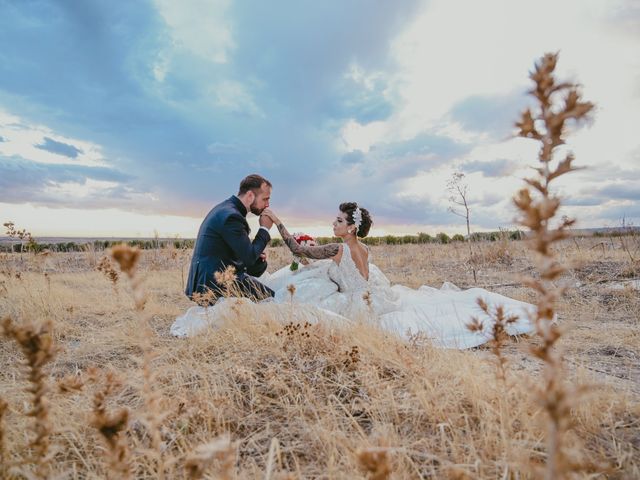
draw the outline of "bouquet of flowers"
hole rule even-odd
[[[304,246],[315,246],[316,244],[315,238],[307,234],[301,233],[294,233],[293,236],[297,243]],[[298,270],[300,262],[301,264],[306,265],[310,262],[305,257],[294,255],[294,259],[290,266],[290,270],[294,271]]]

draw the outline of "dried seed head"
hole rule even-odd
[[[365,291],[365,292],[362,297],[368,307],[372,307],[372,299],[371,294],[369,291]]]
[[[121,433],[128,427],[129,417],[129,411],[125,407],[109,413],[106,404],[108,396],[121,386],[121,382],[111,370],[105,374],[100,385],[100,389],[95,392],[93,399],[93,415],[90,423],[101,435],[107,446],[109,469],[117,476],[114,478],[129,478],[131,473],[129,448],[124,437]],[[97,383],[101,380],[102,372],[93,368],[89,374],[90,381]]]
[[[368,448],[366,449],[361,449],[357,452],[357,456],[360,467],[369,474],[369,478],[372,480],[384,480],[389,478],[392,472],[389,456],[386,448]]]
[[[482,321],[475,317],[472,317],[471,322],[469,322],[466,326],[469,331],[474,332],[479,332],[483,331],[484,325]]]
[[[228,435],[222,435],[208,443],[198,446],[187,458],[185,462],[185,468],[190,479],[195,479],[202,478],[209,467],[215,462],[219,462],[219,477],[224,478],[230,478],[231,471],[235,463],[236,447],[232,444]]]
[[[236,271],[234,267],[230,265],[226,267],[224,271],[220,272],[215,272],[214,275],[215,280],[219,285],[223,285],[229,292],[236,280]]]
[[[206,307],[212,305],[217,296],[212,289],[207,289],[204,293],[194,292],[191,297],[193,301],[202,307]]]
[[[111,254],[113,258],[119,265],[121,270],[126,273],[131,278],[135,272],[135,268],[140,256],[141,250],[137,247],[131,247],[125,244],[121,244],[112,248]]]
[[[96,268],[99,271],[103,272],[106,277],[111,281],[114,287],[117,283],[119,276],[118,272],[114,267],[111,261],[108,256],[103,256],[100,260]]]
[[[57,382],[58,392],[61,393],[68,393],[76,391],[80,391],[84,386],[84,382],[80,376],[71,374],[61,379]]]

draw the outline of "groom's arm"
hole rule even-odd
[[[226,220],[222,229],[221,234],[224,240],[234,253],[235,257],[241,261],[247,268],[254,266],[260,260],[260,255],[265,249],[270,240],[270,236],[267,230],[263,229],[259,229],[252,243],[245,229],[245,225],[243,219],[238,215],[231,215]]]

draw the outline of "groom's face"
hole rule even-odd
[[[272,188],[265,183],[263,183],[260,189],[255,192],[255,197],[250,207],[250,211],[254,214],[258,216],[263,212],[263,210],[269,207],[269,204],[271,193]]]

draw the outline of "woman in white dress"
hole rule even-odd
[[[294,303],[312,305],[324,311],[328,311],[345,322],[365,320],[376,324],[381,328],[407,338],[418,335],[436,346],[461,349],[474,347],[491,340],[492,315],[487,315],[476,303],[481,297],[491,312],[501,305],[505,317],[518,317],[518,321],[507,324],[506,332],[513,335],[534,331],[529,319],[534,309],[532,305],[477,288],[462,291],[453,285],[446,282],[441,289],[423,286],[416,290],[400,285],[391,286],[385,275],[372,263],[369,249],[357,239],[367,237],[372,224],[370,213],[354,202],[340,204],[333,226],[333,234],[343,242],[317,246],[300,246],[278,217],[269,209],[262,212],[274,221],[285,243],[294,255],[317,261],[292,272],[287,266],[272,274],[265,274],[259,280],[275,291],[275,304]],[[187,314],[177,319],[172,328],[173,335],[182,336],[198,333]],[[215,306],[209,308],[207,322],[200,320],[199,324],[215,321]],[[476,319],[482,322],[484,328],[472,330],[467,327]]]

